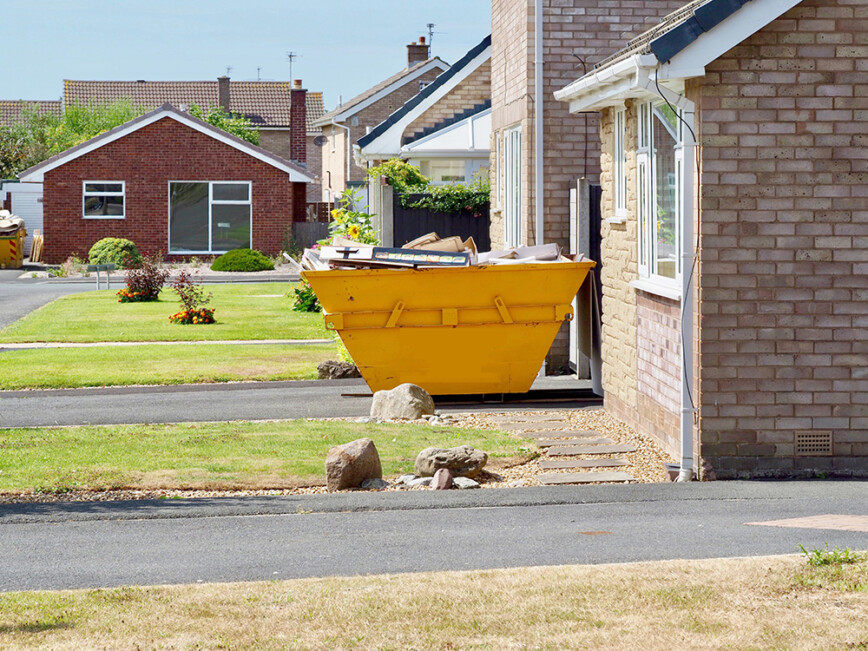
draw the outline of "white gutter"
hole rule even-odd
[[[535,165],[534,180],[535,210],[535,245],[541,245],[544,240],[544,199],[543,176],[544,167],[543,162],[543,31],[543,15],[542,0],[535,0],[534,36],[535,40],[535,79],[534,108],[534,140],[535,148],[534,161]]]

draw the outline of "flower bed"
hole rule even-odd
[[[174,314],[169,317],[169,321],[173,323],[186,324],[209,324],[216,323],[213,315],[215,310],[206,308],[191,310],[184,310]]]

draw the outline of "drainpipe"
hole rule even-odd
[[[543,13],[542,0],[535,0],[534,17],[535,58],[534,133],[535,153],[534,157],[535,169],[534,173],[535,217],[535,245],[541,245],[544,240],[544,199],[543,176],[543,46]]]
[[[648,69],[637,68],[640,85],[650,92],[662,98],[683,111],[684,139],[682,152],[684,175],[684,183],[681,191],[684,219],[682,225],[682,247],[680,252],[682,265],[681,312],[681,367],[682,371],[680,433],[681,466],[677,482],[692,481],[696,476],[694,458],[693,431],[696,409],[692,404],[690,388],[694,386],[693,377],[693,354],[694,308],[692,298],[693,267],[696,256],[694,245],[694,200],[696,185],[699,181],[695,176],[697,144],[691,133],[695,133],[695,104],[685,97],[660,86],[649,75]]]

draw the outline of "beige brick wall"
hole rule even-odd
[[[619,1],[577,0],[541,0],[543,4],[543,51],[544,57],[543,106],[545,241],[558,243],[567,248],[569,242],[569,192],[578,177],[586,177],[596,184],[600,176],[598,115],[570,115],[568,104],[554,100],[553,93],[582,75],[584,69],[577,56],[583,60],[588,71],[598,62],[621,48],[631,38],[670,12],[683,6],[684,0]],[[533,122],[534,98],[534,45],[533,4],[532,0],[492,0],[492,159],[495,154],[494,138],[499,138],[503,129],[519,123],[522,127],[522,222],[525,241],[532,244],[536,239],[533,227],[535,208]],[[492,247],[502,246],[504,241],[502,210],[499,206],[491,212]],[[549,357],[550,366],[563,366],[567,356],[566,344],[561,342]],[[496,165],[492,163],[492,174],[496,173]]]
[[[432,127],[450,119],[457,114],[489,100],[491,96],[491,64],[489,60],[481,66],[458,84],[406,128],[403,135],[412,137],[427,128]]]
[[[306,136],[306,167],[308,172],[316,178],[321,178],[322,172],[322,148],[315,145],[314,140],[319,134]],[[321,182],[307,184],[307,202],[320,202],[322,191]]]
[[[705,79],[689,88],[700,107],[703,173],[701,198],[702,216],[699,290],[701,301],[700,353],[701,453],[719,477],[806,474],[817,472],[868,474],[868,201],[868,5],[850,0],[807,0],[708,66]],[[834,456],[794,456],[794,440],[797,433],[832,433]]]

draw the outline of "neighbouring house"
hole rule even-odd
[[[582,176],[597,184],[599,177],[599,128],[596,114],[571,116],[566,104],[555,100],[552,94],[661,18],[684,5],[684,0],[615,1],[602,3],[595,0],[492,0],[491,73],[491,241],[494,248],[553,241],[570,250],[570,193]],[[546,361],[549,372],[565,368],[569,359],[569,333],[566,325],[558,335]],[[537,6],[541,15],[541,30],[535,30]],[[537,37],[541,43],[541,59],[535,59]],[[543,179],[541,194],[536,192],[536,177]],[[539,139],[533,136],[539,127]]]
[[[603,211],[603,383],[606,409],[642,432],[654,435],[682,462],[682,474],[721,478],[835,475],[868,476],[868,173],[868,5],[850,0],[702,0],[690,3],[555,94],[573,113],[596,112],[601,115]]]
[[[488,174],[491,115],[491,37],[487,36],[459,60],[358,141],[354,148],[360,159],[372,165],[393,158],[403,158],[420,169],[435,185],[471,181],[476,174]]]
[[[232,249],[252,247],[274,255],[281,250],[294,221],[305,221],[306,185],[314,180],[304,168],[189,115],[167,104],[23,171],[19,176],[21,184],[43,184],[44,261],[58,264],[72,254],[86,255],[91,246],[102,237],[120,237],[132,240],[144,253],[164,252],[169,258],[219,254]],[[297,125],[303,135],[304,125]]]
[[[62,111],[62,102],[59,100],[36,101],[32,100],[0,100],[0,126],[9,126],[24,123],[24,119],[25,113],[29,110],[34,110],[39,114],[49,114],[60,116]]]
[[[449,65],[437,57],[429,58],[429,47],[421,37],[418,42],[407,45],[407,67],[378,84],[323,115],[312,124],[322,129],[322,201],[332,202],[349,187],[365,185],[367,170],[353,159],[353,145],[433,81],[443,72],[449,69]]]
[[[212,81],[110,81],[64,80],[63,106],[103,104],[125,98],[145,110],[152,110],[167,102],[183,111],[194,104],[206,109],[210,106],[221,106],[226,112],[244,115],[260,132],[260,146],[283,158],[303,165],[315,179],[320,175],[320,148],[314,144],[315,138],[321,134],[321,129],[313,124],[324,112],[322,93],[303,90],[301,80],[290,81],[233,81],[225,74]],[[306,122],[306,133],[302,141],[297,134],[293,140],[293,119]],[[320,193],[319,182],[308,186],[308,201],[319,201]]]

